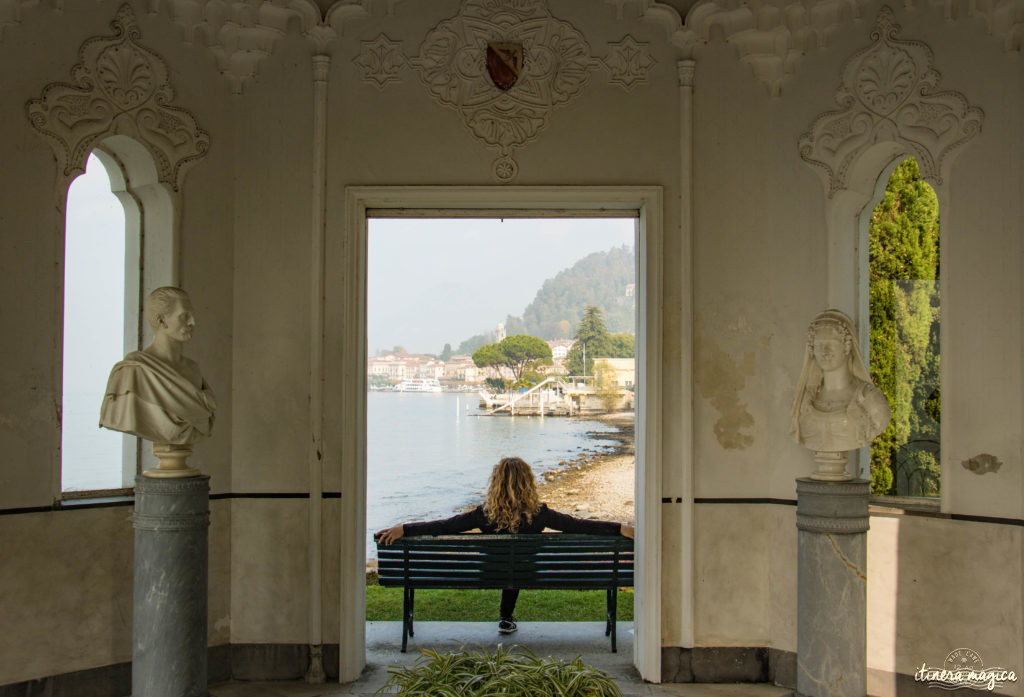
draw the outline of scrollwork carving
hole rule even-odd
[[[379,34],[377,38],[369,42],[362,42],[360,53],[355,60],[356,65],[362,69],[364,80],[373,84],[382,89],[392,81],[401,82],[400,72],[408,63],[399,43],[391,40],[383,34]]]
[[[932,50],[922,42],[896,39],[900,29],[888,7],[882,7],[872,35],[873,44],[857,53],[847,63],[834,101],[842,108],[820,115],[799,141],[800,156],[822,174],[830,197],[847,186],[850,168],[866,149],[879,142],[897,141],[909,148],[918,162],[923,177],[937,184],[943,183],[944,168],[950,156],[980,132],[984,114],[979,108],[971,106],[961,92],[935,91],[942,77],[934,68]]]
[[[440,104],[456,110],[474,136],[500,153],[492,169],[497,181],[510,181],[518,170],[513,157],[514,149],[534,140],[547,125],[550,113],[573,100],[582,92],[596,63],[582,34],[567,22],[553,17],[542,0],[465,0],[459,14],[438,24],[426,37],[417,57],[410,61],[432,98]],[[513,85],[508,88],[496,86],[487,66],[488,47],[499,42],[507,51],[511,45],[520,45],[524,59]]]
[[[89,38],[79,50],[79,63],[70,70],[74,83],[52,83],[44,89],[40,98],[29,102],[25,108],[31,125],[51,143],[62,177],[68,181],[84,171],[87,157],[98,141],[115,134],[129,135],[145,145],[153,157],[160,181],[178,192],[188,168],[206,154],[210,139],[187,109],[170,105],[174,94],[168,81],[166,64],[158,55],[141,44],[141,35],[130,6],[125,3],[112,23],[113,35]]]
[[[609,55],[601,61],[610,74],[610,82],[624,88],[628,93],[636,84],[646,84],[649,72],[656,62],[651,55],[647,44],[638,42],[628,35],[618,42],[609,44]]]

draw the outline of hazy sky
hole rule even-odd
[[[493,329],[509,315],[520,316],[545,281],[590,253],[634,243],[635,218],[621,219],[476,220],[370,219],[368,241],[368,349],[370,354],[399,345],[414,353],[440,353],[447,342],[455,349],[464,339]]]

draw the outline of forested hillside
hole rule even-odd
[[[503,319],[507,335],[527,334],[547,340],[571,339],[587,307],[596,306],[603,311],[608,333],[635,332],[635,258],[633,247],[622,246],[588,255],[544,283],[531,303],[525,308],[522,317],[509,316]],[[470,354],[485,344],[495,341],[492,331],[464,340],[455,351],[460,354]],[[502,320],[495,318],[495,325]]]
[[[597,306],[603,310],[607,328],[610,333],[633,332],[635,324],[635,260],[632,247],[622,246],[603,252],[590,254],[545,282],[532,302],[525,308],[522,319],[527,332],[547,340],[571,338],[587,306]]]

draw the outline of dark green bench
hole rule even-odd
[[[634,586],[634,563],[633,540],[622,536],[601,536],[555,533],[504,535],[470,534],[404,537],[389,545],[377,544],[379,584],[383,587],[404,587],[402,652],[406,651],[408,637],[414,635],[413,612],[416,589],[442,588],[447,589],[475,588],[482,589],[554,589],[607,590],[605,636],[610,636],[612,653],[616,651],[617,589]]]

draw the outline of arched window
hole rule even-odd
[[[69,186],[66,211],[64,269],[61,472],[61,491],[70,492],[116,490],[132,486],[138,468],[139,444],[138,438],[99,428],[99,411],[111,365],[139,346],[141,251],[140,215],[133,197],[127,194],[125,177],[115,157],[99,149],[89,156],[86,171]]]
[[[870,321],[870,363],[872,380],[887,396],[893,416],[888,428],[872,443],[870,469],[873,494],[937,497],[941,491],[939,422],[941,418],[940,389],[939,207],[936,193],[921,177],[917,162],[910,157],[896,166],[871,214],[868,229],[868,302]]]

